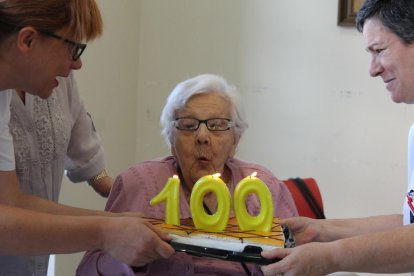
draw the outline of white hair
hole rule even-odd
[[[230,119],[235,123],[235,133],[238,137],[240,139],[243,133],[248,126],[245,120],[243,110],[239,96],[235,87],[229,84],[225,79],[220,76],[211,74],[202,74],[186,80],[176,85],[168,97],[160,118],[160,123],[162,128],[161,133],[167,145],[171,148],[172,141],[173,126],[172,122],[176,119],[175,116],[176,112],[185,106],[188,101],[193,95],[211,92],[219,93],[229,100],[232,106],[231,117]]]

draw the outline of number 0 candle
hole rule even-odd
[[[219,178],[220,174],[215,174],[213,175],[208,175],[201,178],[196,182],[192,190],[190,201],[190,207],[195,228],[200,229],[205,229],[219,231],[224,230],[227,225],[231,205],[230,200],[231,196],[227,185]],[[214,192],[217,200],[217,209],[215,213],[211,215],[207,214],[204,209],[203,202],[205,195],[210,192]]]
[[[234,194],[234,210],[238,223],[240,230],[270,231],[272,226],[274,207],[273,209],[272,197],[270,192],[268,188],[260,179],[256,177],[256,173],[254,173],[250,176],[246,177],[238,183],[235,189]],[[247,196],[251,193],[255,193],[260,200],[261,209],[259,214],[256,216],[251,216],[248,212],[245,204]]]
[[[169,178],[162,191],[153,198],[151,199],[150,204],[155,205],[161,202],[166,201],[165,212],[165,223],[167,224],[180,225],[179,206],[179,191],[180,181],[177,175],[173,175],[175,176]]]

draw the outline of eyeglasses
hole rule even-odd
[[[38,30],[38,32],[50,37],[60,40],[66,43],[72,47],[72,57],[73,61],[77,61],[80,57],[84,51],[87,45],[82,43],[75,42],[71,40],[62,37],[56,34],[51,32]],[[24,27],[22,26],[13,24],[6,22],[0,20],[0,24],[6,25],[11,27],[15,29],[15,31],[19,30]]]
[[[62,41],[68,44],[72,49],[72,57],[73,61],[77,61],[80,57],[84,51],[87,45],[82,43],[75,42],[71,40],[64,38],[54,33],[46,31],[38,31],[41,33],[45,35]]]
[[[211,131],[224,131],[228,130],[236,124],[229,119],[223,118],[214,118],[206,120],[200,120],[193,118],[176,118],[176,120],[172,122],[175,127],[180,130],[189,131],[196,131],[200,127],[201,123],[205,124],[208,130]]]

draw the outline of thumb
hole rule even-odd
[[[289,227],[294,224],[297,219],[296,217],[290,217],[292,218],[287,218],[281,219],[279,220],[279,224],[283,225],[287,225]]]
[[[165,258],[169,258],[175,251],[173,247],[169,244],[163,241],[160,241],[160,242],[156,248],[155,250],[161,257]]]

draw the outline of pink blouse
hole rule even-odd
[[[162,190],[168,178],[177,173],[175,159],[171,156],[162,159],[142,162],[130,168],[118,176],[112,189],[105,210],[116,212],[135,211],[142,212],[145,216],[157,218],[164,218],[164,203],[153,206],[149,204],[150,200]],[[129,266],[114,259],[102,251],[89,251],[84,256],[77,270],[77,275],[158,275],[236,275],[245,274],[244,270],[240,263],[220,260],[216,259],[191,256],[184,253],[175,253],[168,259],[162,259],[155,261],[135,273]],[[288,188],[269,171],[261,166],[236,159],[229,159],[226,163],[232,174],[232,182],[227,184],[232,195],[235,187],[244,177],[246,177],[257,171],[257,176],[268,186],[273,198],[275,216],[282,218],[298,216],[297,210]],[[184,187],[180,187],[180,218],[187,218],[191,216],[189,202],[185,201]],[[257,197],[249,196],[246,203],[249,213],[255,215],[260,212],[260,203]],[[261,270],[253,264],[246,264],[253,275],[262,275]],[[232,212],[230,216],[234,216]]]

